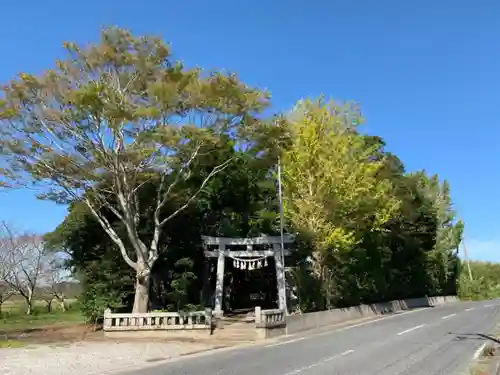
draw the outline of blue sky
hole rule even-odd
[[[116,25],[130,28],[136,34],[159,34],[172,44],[174,54],[188,64],[209,68],[223,68],[238,72],[244,81],[271,90],[275,110],[288,110],[299,98],[324,94],[335,98],[360,101],[367,120],[366,131],[385,137],[389,149],[402,158],[409,170],[424,168],[450,181],[456,208],[466,222],[466,237],[471,258],[500,261],[500,203],[495,192],[500,190],[499,164],[500,154],[496,147],[499,136],[500,78],[500,1],[484,0],[475,3],[463,0],[381,1],[318,0],[309,2],[295,0],[214,1],[186,0],[181,2],[164,0],[136,1],[89,0],[82,2],[25,0],[20,8],[20,2],[6,1],[2,3],[0,81],[4,82],[20,71],[37,72],[53,66],[55,59],[62,56],[61,43],[66,40],[81,42],[97,39],[101,25]],[[0,193],[0,220],[7,220],[20,227],[41,231],[52,230],[64,217],[66,208],[49,203],[37,201],[31,191]]]

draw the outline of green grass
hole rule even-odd
[[[0,349],[11,348],[18,348],[26,346],[26,342],[24,342],[17,340],[0,340]]]
[[[26,315],[26,309],[25,304],[21,301],[7,301],[2,308],[2,313],[0,316],[0,332],[6,333],[20,331],[28,331],[34,329],[50,326],[63,326],[84,323],[84,318],[79,307],[77,302],[73,301],[69,304],[67,311],[61,311],[55,303],[51,313],[48,312],[46,307],[42,301],[36,301],[31,315]]]

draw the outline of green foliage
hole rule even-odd
[[[188,258],[183,258],[175,262],[175,269],[170,286],[172,291],[168,295],[168,297],[173,303],[168,306],[168,309],[175,311],[181,311],[186,309],[190,310],[189,289],[193,281],[197,279],[196,275],[192,271],[194,265],[192,260]]]
[[[115,273],[103,274],[100,267],[109,270],[114,266],[106,266],[104,261],[96,262],[94,261],[85,268],[82,273],[81,281],[85,286],[79,298],[81,309],[88,321],[95,324],[103,315],[105,309],[111,309],[116,311],[124,306],[124,301],[131,293],[133,284],[131,278],[121,277]],[[99,266],[99,270],[95,268]]]
[[[315,245],[315,252],[334,251],[349,249],[362,239],[358,236],[365,231],[373,231],[381,228],[397,208],[399,203],[391,194],[392,188],[390,181],[376,177],[384,164],[384,160],[372,157],[377,149],[365,142],[365,138],[357,134],[357,126],[362,120],[358,111],[350,106],[340,106],[334,102],[324,103],[321,99],[314,102],[308,100],[300,103],[291,114],[289,122],[291,141],[283,156],[284,185],[287,196],[286,212],[288,218],[297,230],[309,233]]]
[[[319,280],[313,276],[313,274],[307,265],[302,264],[293,268],[287,280],[288,283],[295,286],[295,291],[297,300],[294,309],[300,312],[317,310],[323,303],[322,299],[323,297],[321,288],[323,288]]]
[[[492,298],[493,294],[495,288],[492,289],[488,282],[482,277],[475,279],[471,279],[466,275],[461,275],[459,279],[459,297],[463,300],[482,300]]]
[[[466,263],[462,265],[462,271],[459,279],[458,294],[461,299],[468,300],[478,300],[500,298],[500,264],[498,263],[471,261],[470,264],[471,272],[473,277],[471,280]]]

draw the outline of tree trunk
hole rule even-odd
[[[133,309],[132,313],[144,313],[148,312],[149,299],[150,285],[151,276],[149,272],[142,272],[138,271],[138,274],[136,279],[135,294]]]
[[[32,313],[32,303],[31,299],[26,299],[27,306],[26,315],[31,315]]]
[[[25,299],[27,305],[26,314],[27,315],[31,315],[32,313],[33,290],[29,288],[28,287],[27,293],[25,292],[21,293],[21,294]]]

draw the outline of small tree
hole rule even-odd
[[[203,75],[200,69],[185,69],[181,63],[173,59],[169,48],[159,37],[133,37],[128,31],[114,28],[104,30],[99,44],[83,47],[67,42],[68,59],[57,62],[57,67],[40,76],[23,73],[3,87],[4,98],[0,100],[0,156],[8,167],[0,170],[0,185],[13,186],[34,182],[45,189],[41,197],[64,203],[81,199],[118,248],[124,260],[137,273],[133,312],[145,312],[148,308],[151,269],[158,256],[160,236],[166,223],[189,205],[202,191],[211,178],[226,167],[231,159],[219,160],[210,152],[216,148],[221,137],[244,140],[253,134],[263,135],[256,117],[267,105],[267,94],[242,84],[236,76],[217,73]],[[140,235],[141,208],[139,202],[139,190],[152,179],[157,179],[156,201],[150,213],[154,226],[150,239]],[[211,162],[213,169],[201,179],[194,177],[193,166],[200,157]],[[120,236],[103,212],[111,212],[124,224],[126,235]],[[185,182],[191,178],[199,183],[197,188],[184,194],[178,194]],[[167,202],[173,199],[179,200],[178,210],[165,214]]]
[[[3,304],[15,294],[15,290],[7,283],[3,281],[5,276],[10,272],[10,262],[6,261],[8,260],[7,253],[3,247],[0,247],[0,317],[2,313],[2,308]]]
[[[11,286],[4,282],[0,279],[0,317],[2,314],[2,308],[4,303],[13,296],[15,295],[15,291]],[[1,265],[0,265],[1,268],[3,266]]]
[[[6,284],[12,292],[19,294],[25,299],[27,306],[26,312],[29,316],[32,312],[33,300],[40,278],[43,269],[44,247],[42,237],[38,235],[30,233],[17,233],[6,223],[0,224],[0,253],[5,254],[3,260],[6,266],[6,270],[2,275],[2,282]]]
[[[169,310],[174,311],[179,311],[190,308],[188,292],[190,284],[196,280],[196,275],[192,271],[193,265],[194,265],[192,260],[188,258],[182,258],[175,263],[175,272],[173,272],[173,279],[171,283],[171,291],[169,294],[169,299],[173,302],[169,306]]]
[[[61,311],[66,311],[66,292],[68,284],[68,272],[65,266],[64,260],[61,253],[54,253],[56,254],[51,254],[44,259],[42,271],[40,278],[40,288],[42,292],[42,298],[46,301],[48,312],[51,312],[54,299],[59,303]]]

